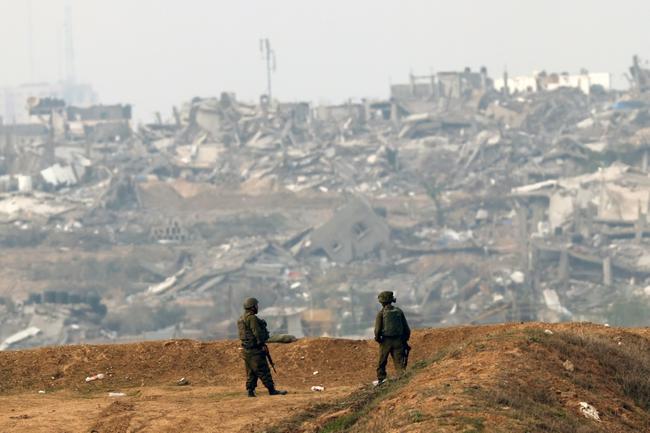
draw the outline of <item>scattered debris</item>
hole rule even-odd
[[[513,282],[517,284],[523,284],[525,280],[525,276],[523,272],[517,271],[516,271],[512,273],[510,277]]]
[[[573,372],[575,369],[574,364],[569,360],[565,360],[562,365],[566,371]]]
[[[587,418],[600,422],[601,420],[599,414],[599,413],[595,407],[586,402],[580,402],[579,404],[580,408],[580,412]]]
[[[105,376],[103,373],[101,373],[91,376],[89,376],[85,378],[85,382],[90,382],[98,380],[102,380],[106,377]]]

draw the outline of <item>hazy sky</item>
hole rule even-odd
[[[255,100],[265,89],[265,73],[258,46],[259,37],[269,37],[276,52],[275,95],[282,99],[338,102],[350,97],[387,97],[389,82],[406,82],[408,74],[486,65],[492,76],[500,76],[506,66],[511,74],[529,73],[535,69],[576,72],[583,67],[595,72],[611,72],[620,87],[626,83],[622,76],[635,53],[650,59],[649,0],[544,0],[428,0],[292,0],[67,0],[72,10],[77,75],[81,81],[91,83],[104,103],[123,102],[133,103],[138,117],[150,120],[153,110],[162,110],[166,117],[173,106],[195,96],[217,95],[224,90],[235,91],[240,99]],[[0,86],[30,82],[28,0],[0,0]],[[63,25],[65,0],[31,0],[35,81],[59,80],[63,69]]]

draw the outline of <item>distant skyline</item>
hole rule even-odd
[[[226,2],[191,0],[0,0],[0,86],[13,86],[31,81],[28,4],[32,7],[33,81],[56,81],[64,77],[64,8],[71,5],[76,73],[79,81],[92,84],[103,103],[133,103],[137,118],[151,122],[155,110],[169,118],[172,105],[179,105],[194,96],[212,96],[224,91],[234,91],[241,100],[256,100],[266,89],[265,67],[259,51],[258,39],[268,37],[276,53],[277,70],[274,76],[274,96],[280,99],[338,103],[350,98],[388,97],[390,83],[406,82],[411,71],[417,74],[486,66],[491,77],[500,77],[506,67],[511,75],[529,74],[534,70],[577,73],[582,67],[592,72],[611,72],[617,87],[627,86],[624,76],[634,54],[650,59],[650,36],[645,23],[650,15],[650,2],[639,0],[585,0],[532,2],[523,0],[457,0],[453,1],[365,0],[346,1],[248,0]]]

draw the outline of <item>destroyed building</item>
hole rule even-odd
[[[486,67],[482,67],[479,72],[472,72],[470,67],[466,67],[462,72],[452,71],[442,71],[435,74],[420,76],[411,74],[409,84],[396,84],[391,86],[391,98],[398,100],[420,99],[431,100],[444,98],[451,99],[459,99],[467,96],[475,91],[485,91],[493,88],[493,81],[488,75]]]
[[[355,259],[363,258],[372,253],[377,253],[382,249],[390,247],[390,229],[384,220],[363,200],[358,199],[352,201],[336,212],[333,218],[323,225],[317,228],[309,235],[308,248],[310,253],[324,252],[333,261],[339,263],[348,263]]]
[[[501,85],[484,70],[434,73],[390,88],[390,98],[320,106],[305,102],[243,101],[230,92],[193,99],[170,109],[170,115],[131,130],[131,112],[127,105],[76,107],[40,100],[31,106],[39,113],[23,135],[5,123],[0,136],[0,244],[4,248],[0,296],[7,299],[0,320],[0,339],[7,348],[46,344],[123,341],[145,338],[233,338],[243,298],[258,296],[273,332],[356,337],[371,335],[378,291],[393,289],[415,327],[528,320],[586,320],[604,323],[647,325],[650,285],[649,180],[650,114],[642,62],[633,59],[631,90],[586,92],[583,82],[552,74],[535,78],[535,91],[499,91]],[[37,302],[34,293],[68,293],[68,303]],[[106,309],[103,316],[82,299],[89,293],[97,294]]]
[[[67,107],[67,122],[69,134],[73,137],[79,138],[86,137],[95,142],[112,141],[120,141],[128,138],[131,133],[130,122],[132,115],[131,105],[114,105],[110,106],[100,105],[94,105],[87,107],[77,107],[71,106]]]
[[[510,76],[505,73],[503,78],[499,78],[494,81],[494,87],[496,91],[503,92],[524,93],[555,90],[561,88],[576,88],[587,94],[594,92],[603,92],[611,89],[611,74],[607,73],[591,73],[584,71],[578,74],[560,73],[547,73],[544,71],[528,76]]]
[[[636,54],[633,58],[633,63],[630,68],[630,72],[633,88],[633,90],[639,93],[643,93],[650,90],[650,69],[642,67],[640,58]]]
[[[66,100],[71,105],[88,106],[97,103],[97,95],[91,86],[87,84],[78,83],[67,80],[53,83],[43,82],[26,83],[18,86],[0,88],[0,116],[5,124],[20,124],[29,123],[31,119],[31,114],[24,109],[29,98]]]

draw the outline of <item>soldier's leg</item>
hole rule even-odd
[[[271,390],[275,389],[273,380],[268,362],[265,353],[261,352],[258,354],[256,353],[252,360],[252,367],[254,371],[257,378],[259,378],[267,389]]]
[[[377,378],[380,382],[386,379],[387,375],[386,368],[390,351],[390,347],[385,340],[384,342],[380,343],[379,348],[379,356],[377,370]]]
[[[389,341],[387,341],[388,345],[388,353],[393,362],[393,364],[396,368],[396,360],[395,362],[396,353],[392,339]]]
[[[404,350],[403,343],[400,339],[393,342],[391,349],[391,353],[395,368],[398,374],[404,374]]]
[[[244,359],[246,371],[246,389],[249,391],[254,391],[257,385],[257,376],[251,364],[251,354],[244,354]]]

